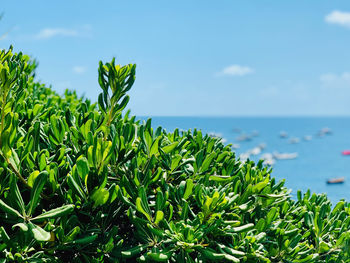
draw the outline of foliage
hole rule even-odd
[[[283,181],[277,182],[270,176],[271,170],[261,162],[255,163],[248,161],[244,163],[237,160],[229,145],[225,146],[219,139],[204,135],[198,130],[181,132],[177,130],[170,133],[161,128],[152,129],[151,120],[141,123],[127,113],[122,117],[122,112],[130,98],[126,94],[135,81],[135,65],[118,66],[113,62],[99,65],[99,81],[102,91],[97,104],[92,104],[89,100],[78,98],[74,92],[66,91],[63,97],[34,80],[35,63],[21,53],[15,54],[11,49],[1,51],[0,61],[0,262],[238,262],[349,262],[350,224],[350,204],[342,201],[333,207],[325,195],[310,194],[310,190],[303,195],[299,192],[296,200],[291,199]]]

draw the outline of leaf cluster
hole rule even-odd
[[[237,158],[229,145],[224,145],[220,139],[204,135],[200,130],[168,132],[160,127],[152,129],[151,120],[141,122],[123,112],[129,99],[127,95],[135,80],[135,65],[118,66],[113,62],[99,65],[99,81],[102,91],[96,104],[77,96],[75,92],[67,91],[61,96],[34,80],[35,63],[21,53],[15,54],[11,49],[1,51],[0,60],[0,262],[282,262],[349,262],[350,258],[350,204],[342,200],[333,207],[325,195],[298,192],[297,200],[293,200],[283,181],[277,182],[271,176],[271,170],[261,162],[242,162]]]

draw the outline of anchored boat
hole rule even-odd
[[[339,177],[341,178],[335,178],[327,180],[327,184],[340,184],[344,183],[345,179],[344,177]]]

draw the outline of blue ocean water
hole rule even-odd
[[[341,199],[350,200],[350,156],[343,156],[341,152],[350,148],[350,117],[307,117],[303,118],[295,117],[282,118],[276,117],[243,117],[241,118],[231,117],[152,117],[152,127],[161,126],[170,132],[176,128],[186,130],[195,128],[200,129],[205,133],[214,133],[219,134],[226,140],[226,144],[239,144],[240,148],[235,150],[238,156],[242,153],[257,146],[262,143],[266,144],[266,148],[261,153],[284,152],[298,152],[298,158],[291,160],[277,160],[273,167],[272,177],[274,177],[278,180],[282,179],[286,179],[286,187],[292,189],[292,196],[295,196],[298,189],[304,192],[309,188],[312,192],[321,193],[327,193],[333,204]],[[328,185],[326,183],[328,178],[345,177],[345,184]],[[259,133],[249,141],[240,142],[236,140],[240,135],[245,134],[249,135],[254,133]],[[320,130],[325,127],[331,128],[332,134],[321,136],[317,135]],[[299,143],[291,144],[288,140],[293,137],[301,138]],[[288,138],[284,139],[280,138],[280,131],[284,131],[288,134]],[[302,139],[305,135],[313,136],[309,142]],[[140,119],[147,119],[147,117],[143,117]],[[259,158],[253,157],[252,160]]]

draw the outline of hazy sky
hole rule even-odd
[[[44,83],[49,84],[61,94],[65,88],[74,89],[95,102],[100,91],[97,80],[98,60],[109,61],[114,55],[120,64],[137,63],[137,75],[135,85],[130,93],[131,99],[129,105],[133,114],[140,115],[235,116],[258,115],[350,115],[350,0],[267,1],[262,0],[248,1],[221,0],[217,1],[115,1],[34,1],[2,1],[0,11],[5,14],[0,22],[0,35],[6,34],[0,40],[0,48],[6,48],[12,43],[16,51],[23,51],[40,61],[36,76]]]

